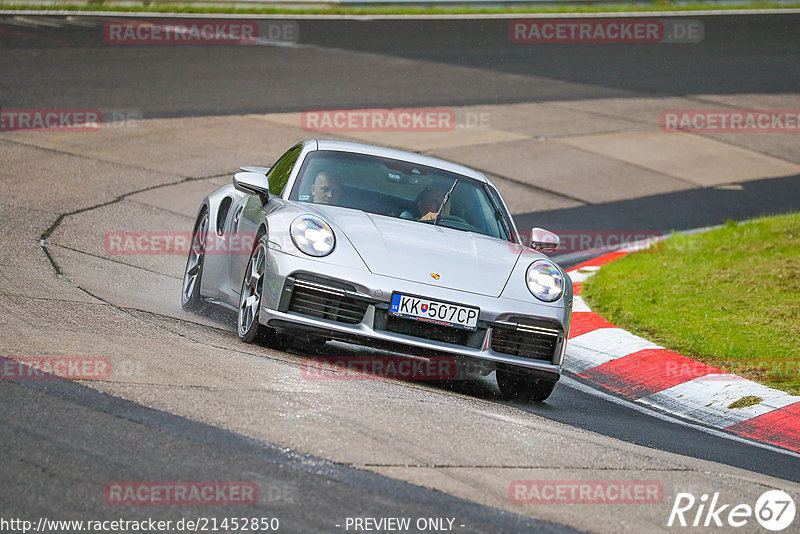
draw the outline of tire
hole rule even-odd
[[[200,289],[205,253],[205,249],[209,226],[209,217],[207,209],[203,209],[196,221],[192,235],[192,240],[186,264],[182,286],[181,303],[183,309],[190,312],[200,312],[205,306],[200,294]]]
[[[552,374],[548,373],[546,378],[541,372],[512,366],[498,365],[496,372],[497,383],[501,393],[505,399],[527,402],[541,402],[547,399],[553,391],[557,381],[551,378]]]
[[[258,318],[261,306],[268,251],[266,237],[261,237],[252,253],[243,277],[240,296],[239,307],[237,315],[237,332],[240,339],[247,343],[262,343],[279,342],[279,337],[273,329],[260,324]]]

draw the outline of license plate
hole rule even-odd
[[[477,326],[479,308],[414,296],[397,293],[393,292],[389,312],[392,315],[429,323],[470,330],[475,330]]]

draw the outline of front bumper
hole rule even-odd
[[[305,330],[324,337],[367,345],[407,347],[415,352],[430,351],[537,370],[555,380],[560,375],[571,313],[571,294],[566,294],[561,304],[551,305],[478,295],[422,283],[376,275],[366,270],[333,265],[318,260],[302,258],[274,250],[270,253],[259,322],[280,331]],[[461,330],[393,317],[387,313],[392,292],[415,294],[481,308],[476,331]]]

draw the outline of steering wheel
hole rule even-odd
[[[459,216],[453,215],[442,215],[440,219],[442,221],[446,221],[453,222],[466,225],[473,227],[466,220]]]
[[[478,228],[467,222],[466,220],[459,216],[451,215],[442,215],[440,222],[442,223],[442,226],[448,227],[459,230],[469,231],[476,232],[481,232]]]

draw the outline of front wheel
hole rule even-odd
[[[244,274],[241,290],[237,324],[237,330],[240,339],[247,343],[253,343],[257,341],[269,341],[275,334],[274,330],[259,323],[258,318],[260,310],[262,297],[267,258],[267,249],[266,240],[262,237],[252,254]]]
[[[526,369],[512,366],[498,365],[496,372],[497,383],[502,395],[506,398],[526,402],[541,402],[547,399],[555,388],[557,378],[553,379],[550,373],[545,374],[531,369]]]
[[[183,279],[181,305],[184,310],[195,312],[202,310],[203,306],[203,302],[200,294],[200,289],[209,223],[209,216],[207,210],[204,209],[198,218],[192,236],[192,240]]]

